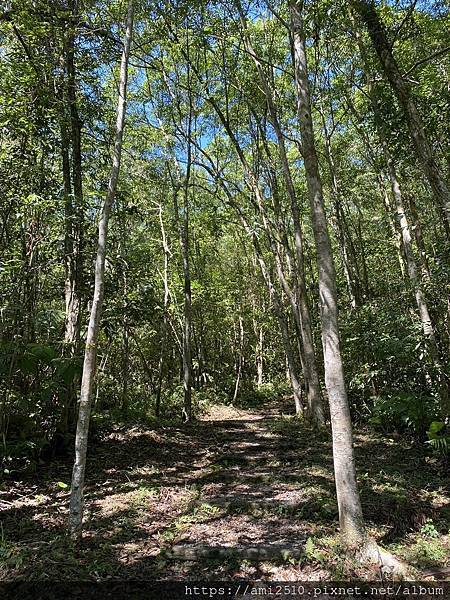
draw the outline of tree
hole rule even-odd
[[[367,545],[367,537],[364,526],[362,510],[356,480],[352,435],[352,427],[346,389],[340,345],[340,338],[338,318],[338,303],[335,270],[324,205],[322,186],[316,151],[312,119],[302,10],[301,3],[290,3],[292,37],[293,41],[299,125],[301,134],[302,152],[308,186],[312,221],[317,253],[323,350],[324,356],[325,380],[330,408],[333,442],[333,451],[335,478],[341,533],[346,544],[353,546],[360,544]]]
[[[430,185],[436,205],[442,211],[448,239],[450,235],[450,191],[440,170],[422,120],[408,85],[400,71],[387,38],[384,26],[378,15],[372,0],[353,0],[353,4],[366,26],[375,49],[379,57],[384,73],[393,89],[402,108],[403,108],[419,163]]]
[[[244,41],[248,52],[254,61],[267,101],[270,121],[275,131],[285,184],[290,198],[292,217],[294,225],[295,246],[297,263],[296,290],[296,302],[298,303],[299,323],[304,356],[304,369],[308,392],[308,406],[311,418],[316,425],[324,426],[324,414],[312,333],[312,326],[305,282],[304,253],[303,247],[304,243],[297,198],[287,154],[285,140],[278,117],[272,91],[260,60],[253,49],[248,32],[246,19],[238,0],[238,7],[243,30]],[[289,252],[289,247],[286,243],[285,248]]]
[[[119,91],[117,110],[116,135],[111,172],[98,230],[98,243],[95,267],[95,285],[87,336],[81,386],[81,391],[75,445],[75,461],[73,469],[70,502],[70,528],[72,536],[79,537],[81,533],[83,514],[83,493],[87,451],[90,416],[92,404],[92,396],[96,366],[97,347],[99,328],[103,302],[105,265],[109,219],[116,192],[120,168],[125,120],[128,68],[132,36],[134,7],[133,0],[129,0],[124,44],[120,68]]]

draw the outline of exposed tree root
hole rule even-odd
[[[415,579],[412,567],[406,563],[400,560],[393,555],[382,548],[373,540],[369,538],[367,542],[357,552],[357,556],[360,560],[377,564],[383,574],[406,581]]]
[[[246,497],[239,498],[239,497],[230,499],[225,497],[217,497],[207,502],[211,505],[229,511],[241,509],[249,511],[250,510],[260,510],[281,509],[286,513],[292,513],[304,507],[305,505],[304,501],[283,500],[281,501],[276,498],[259,498],[255,500],[244,498]],[[203,500],[196,503],[200,507],[204,502]]]

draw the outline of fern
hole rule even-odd
[[[450,434],[445,436],[437,437],[433,439],[428,440],[428,444],[437,452],[445,456],[450,453]]]
[[[441,421],[433,421],[430,425],[427,432],[429,439],[427,443],[431,446],[433,450],[445,456],[449,453],[450,449],[450,434],[444,433],[446,426],[445,422]]]

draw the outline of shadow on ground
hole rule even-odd
[[[27,480],[2,484],[0,500],[3,537],[0,549],[2,579],[114,579],[167,579],[249,577],[262,576],[283,581],[359,575],[357,565],[343,564],[334,537],[337,530],[337,507],[335,502],[330,439],[326,432],[319,435],[293,419],[279,416],[284,407],[228,411],[226,412],[224,419],[216,410],[214,420],[206,420],[182,427],[163,427],[150,430],[117,427],[91,445],[87,472],[85,537],[82,546],[74,549],[66,535],[68,492],[64,486],[70,482],[70,461],[54,463]],[[373,536],[408,557],[417,567],[444,566],[448,549],[448,504],[441,473],[427,462],[423,450],[362,431],[355,436],[359,481],[366,520]],[[295,560],[284,554],[283,549],[295,550]],[[409,557],[406,550],[416,548]],[[194,555],[195,561],[182,559]]]

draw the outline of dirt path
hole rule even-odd
[[[269,409],[242,410],[217,406],[201,421],[184,427],[116,428],[92,440],[87,476],[85,537],[82,549],[73,548],[66,536],[68,492],[64,485],[70,483],[70,460],[43,467],[37,475],[21,482],[7,482],[1,489],[3,540],[1,578],[102,579],[106,578],[153,579],[260,577],[275,580],[322,579],[341,575],[368,576],[340,556],[335,537],[337,521],[329,434],[318,435],[288,418],[280,418],[285,404]],[[448,507],[439,474],[426,466],[420,453],[385,439],[359,434],[356,443],[364,509],[373,534],[397,544],[416,544],[421,522],[431,517],[435,526],[445,531]],[[448,538],[441,537],[432,557],[419,566],[444,566],[448,551]],[[281,553],[287,547],[295,557]]]

